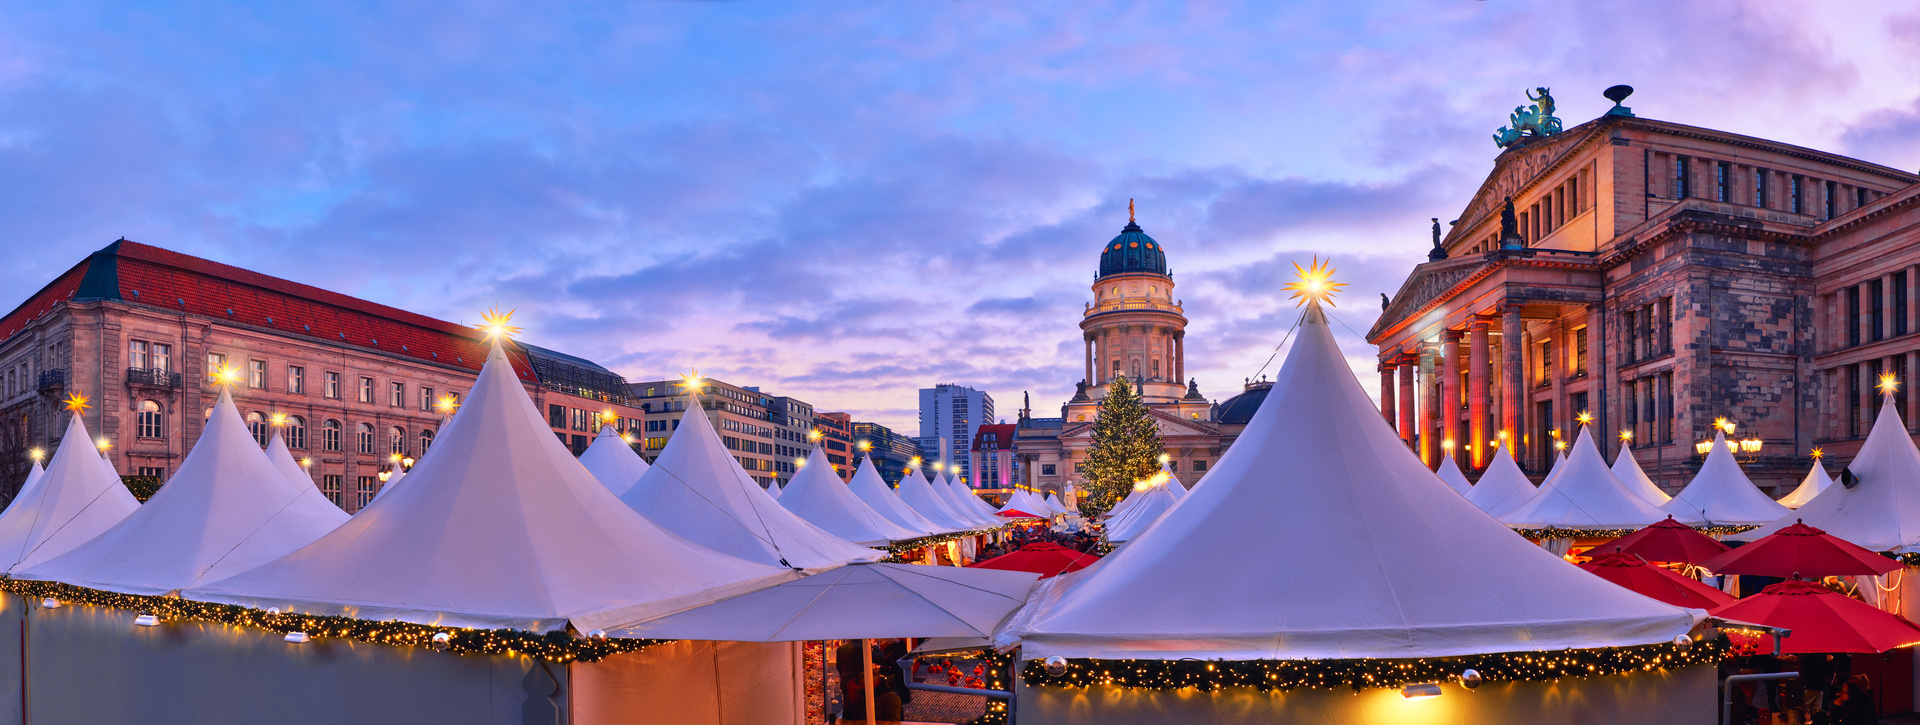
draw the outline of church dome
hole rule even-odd
[[[1215,417],[1216,422],[1224,424],[1245,425],[1250,421],[1271,390],[1272,383],[1267,381],[1255,381],[1247,384],[1244,392],[1234,396],[1219,404]]]
[[[1168,274],[1165,254],[1159,243],[1145,233],[1137,223],[1130,221],[1118,236],[1108,243],[1103,250],[1100,260],[1099,277],[1127,273],[1148,273],[1162,275]]]

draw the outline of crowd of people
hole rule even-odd
[[[1036,526],[1012,530],[1000,544],[991,544],[980,550],[977,560],[982,561],[1013,552],[1028,544],[1042,542],[1055,544],[1084,553],[1093,553],[1099,541],[1098,537],[1085,531],[1065,532],[1057,532],[1045,527]]]
[[[1759,674],[1798,670],[1799,678],[1736,684],[1738,692],[1734,699],[1733,722],[1766,725],[1785,723],[1793,725],[1875,725],[1879,722],[1877,700],[1869,675],[1854,671],[1853,656],[1845,654],[1759,655],[1732,658],[1726,662],[1727,674]]]

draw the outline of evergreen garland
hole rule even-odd
[[[1123,376],[1114,379],[1102,400],[1091,432],[1092,445],[1083,470],[1086,492],[1080,503],[1081,512],[1089,517],[1103,514],[1133,490],[1135,482],[1152,477],[1159,469],[1163,446],[1152,418],[1138,392],[1127,378]]]

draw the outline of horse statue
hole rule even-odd
[[[1504,126],[1497,130],[1493,136],[1496,146],[1503,149],[1513,146],[1525,138],[1547,136],[1562,132],[1561,120],[1553,116],[1555,104],[1548,87],[1538,87],[1526,93],[1527,98],[1535,103],[1530,106],[1516,106],[1510,117],[1510,126]]]

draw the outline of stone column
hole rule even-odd
[[[1887,339],[1893,337],[1894,326],[1893,317],[1895,311],[1894,302],[1894,280],[1891,272],[1882,276],[1881,304],[1882,310],[1881,339]]]
[[[1469,321],[1469,360],[1468,367],[1469,405],[1470,409],[1468,430],[1471,437],[1472,453],[1472,467],[1477,470],[1484,468],[1489,459],[1489,442],[1493,437],[1487,429],[1490,361],[1489,356],[1488,322],[1477,318]]]
[[[1920,332],[1920,266],[1911,266],[1906,269],[1908,303],[1906,313],[1906,328],[1910,334]]]
[[[1920,391],[1910,387],[1903,387],[1907,392],[1908,407],[1900,412],[1909,430],[1915,430],[1916,412],[1920,412]],[[1905,354],[1906,368],[1908,378],[1920,378],[1920,352],[1910,352]],[[1914,301],[1910,296],[1909,301],[1909,307],[1914,306]],[[1911,381],[1902,381],[1903,386],[1911,385]]]
[[[1859,363],[1861,383],[1860,398],[1860,418],[1858,428],[1855,434],[1863,439],[1870,431],[1873,420],[1874,404],[1878,394],[1876,387],[1878,381],[1873,372],[1871,361],[1863,361]]]
[[[1521,405],[1524,394],[1524,380],[1522,368],[1522,350],[1519,344],[1524,334],[1521,315],[1521,305],[1510,304],[1503,307],[1502,328],[1502,373],[1503,379],[1501,428],[1507,435],[1509,441],[1518,441],[1521,424]]]
[[[1398,360],[1399,385],[1398,390],[1399,397],[1398,412],[1399,428],[1402,439],[1411,445],[1416,439],[1416,412],[1415,400],[1416,384],[1414,363],[1401,356]]]
[[[1418,446],[1421,459],[1429,468],[1433,468],[1438,461],[1439,449],[1436,432],[1437,417],[1432,414],[1437,406],[1438,393],[1436,386],[1430,384],[1434,381],[1435,361],[1438,352],[1435,346],[1422,344],[1418,353],[1418,362],[1423,394],[1420,409],[1422,414],[1418,416],[1420,433]]]
[[[1617,433],[1609,428],[1608,406],[1606,402],[1606,365],[1603,352],[1608,348],[1604,343],[1603,306],[1600,302],[1587,305],[1587,359],[1585,372],[1588,380],[1588,399],[1595,426],[1595,440],[1604,455],[1618,442]]]
[[[1092,333],[1085,333],[1083,337],[1085,344],[1085,363],[1086,373],[1083,379],[1090,385],[1094,383],[1094,369],[1095,351],[1093,337]]]
[[[1176,331],[1173,336],[1174,346],[1174,361],[1176,381],[1184,384],[1187,380],[1184,371],[1184,331]]]
[[[1438,376],[1441,393],[1437,413],[1440,418],[1440,432],[1442,443],[1451,442],[1456,452],[1456,463],[1464,458],[1459,453],[1462,442],[1459,427],[1459,410],[1461,405],[1459,345],[1460,334],[1451,330],[1443,330],[1441,334],[1441,352]]]
[[[1395,382],[1395,367],[1383,361],[1379,366],[1380,377],[1380,408],[1384,418],[1390,425],[1397,425]]]

